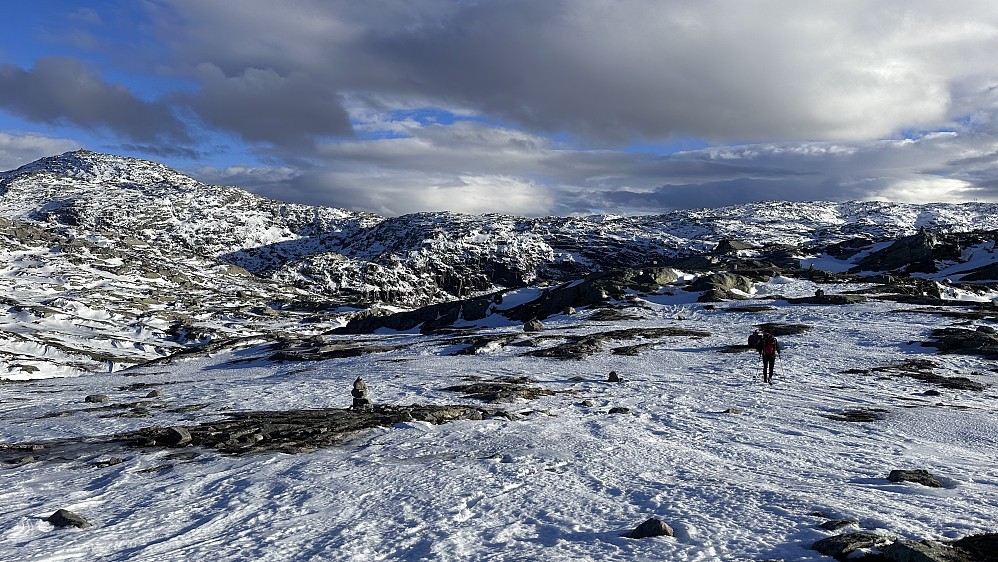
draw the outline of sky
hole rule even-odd
[[[430,211],[524,215],[647,214],[769,200],[885,200],[910,203],[998,201],[998,4],[992,1],[760,0],[450,0],[240,0],[5,0],[0,5],[0,170],[9,170],[39,158],[80,148],[159,161],[207,183],[238,186],[274,199],[393,215]]]

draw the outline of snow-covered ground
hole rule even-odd
[[[477,355],[447,356],[457,347],[444,336],[389,334],[370,338],[406,346],[396,351],[312,363],[271,363],[264,348],[247,348],[196,359],[114,372],[0,385],[0,443],[38,443],[214,419],[228,411],[347,407],[352,379],[363,376],[376,403],[457,403],[463,398],[441,389],[467,377],[528,376],[557,394],[506,406],[523,418],[455,422],[434,426],[415,421],[354,436],[341,446],[298,455],[267,453],[232,458],[209,450],[124,449],[97,442],[64,446],[66,459],[0,467],[0,560],[499,560],[788,560],[831,560],[808,549],[814,541],[834,533],[819,529],[818,510],[831,518],[858,519],[860,529],[912,539],[949,539],[998,530],[998,419],[995,388],[980,392],[936,388],[909,378],[841,372],[928,358],[939,363],[938,374],[996,383],[995,362],[971,356],[937,356],[912,341],[926,340],[931,329],[959,322],[936,315],[892,312],[909,306],[878,302],[846,306],[799,306],[768,300],[722,303],[711,311],[681,290],[642,297],[638,320],[599,322],[585,320],[590,311],[548,319],[543,335],[594,333],[623,328],[672,326],[711,332],[707,339],[667,338],[636,356],[614,355],[607,349],[581,362],[522,356],[527,347],[493,347]],[[744,343],[754,323],[809,324],[811,332],[784,337],[774,386],[763,385],[755,353],[722,353],[727,346]],[[148,419],[105,418],[106,410],[88,410],[84,396],[107,393],[115,403],[142,401],[151,387],[162,390],[167,405]],[[947,483],[942,489],[887,482],[891,469],[927,469]],[[652,516],[674,526],[677,536],[635,540],[620,536]],[[756,295],[814,295],[814,284],[779,278],[756,288]],[[56,528],[43,519],[62,507],[84,516],[95,525],[86,529]],[[862,423],[835,421],[824,415],[865,408],[886,410],[885,419]],[[520,333],[521,328],[491,320],[483,333]],[[776,309],[754,313],[720,310],[733,305],[772,305]],[[116,455],[127,459],[121,464],[99,469],[93,463]],[[604,383],[611,369],[626,379],[625,383]],[[631,408],[630,414],[608,414],[611,407]],[[204,410],[167,412],[203,403]],[[197,452],[193,458],[170,458],[177,453]],[[848,287],[822,286],[828,294]]]

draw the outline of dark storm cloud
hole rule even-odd
[[[8,64],[0,65],[0,108],[36,122],[55,124],[70,124],[87,129],[106,128],[121,136],[142,142],[165,140],[185,142],[189,140],[185,126],[173,115],[169,106],[158,102],[147,102],[136,97],[124,85],[107,83],[79,59],[66,57],[47,57],[38,59],[30,71]]]
[[[832,3],[767,0],[752,3],[564,0],[515,0],[468,2],[363,2],[297,0],[279,3],[247,0],[237,12],[221,0],[171,0],[183,26],[162,27],[159,34],[193,67],[208,60],[233,78],[250,69],[270,70],[285,78],[298,70],[334,92],[374,92],[389,104],[466,108],[538,132],[568,132],[597,145],[629,144],[636,138],[663,139],[678,134],[720,142],[772,140],[859,139],[887,136],[902,128],[932,128],[948,120],[956,98],[977,90],[982,72],[992,76],[991,56],[998,44],[995,35],[996,9],[980,2],[945,6],[932,2],[886,2],[875,5],[854,0]],[[300,134],[315,134],[305,126]]]
[[[317,138],[335,136],[349,136],[353,133],[350,119],[341,104],[335,89],[311,78],[308,74],[295,71],[284,77],[272,69],[247,68],[237,76],[226,76],[218,67],[206,63],[199,67],[197,74],[203,85],[197,94],[177,97],[185,102],[208,124],[240,135],[244,140],[254,142],[268,142],[278,146],[300,149],[311,145]]]

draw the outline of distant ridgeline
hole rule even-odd
[[[598,271],[622,268],[670,267],[693,272],[748,270],[791,273],[801,268],[802,260],[827,259],[841,272],[929,275],[943,270],[955,282],[985,282],[998,280],[998,272],[986,256],[993,250],[998,225],[998,205],[976,203],[911,205],[880,202],[764,202],[713,209],[675,211],[664,215],[629,217],[612,216],[525,218],[491,214],[421,213],[389,218],[341,209],[285,203],[254,195],[238,188],[206,185],[158,163],[78,150],[41,160],[0,175],[0,217],[64,240],[93,245],[102,261],[115,252],[159,263],[163,274],[184,260],[201,259],[219,270],[298,290],[294,299],[358,304],[385,303],[411,307],[451,301],[532,284],[573,280]]]

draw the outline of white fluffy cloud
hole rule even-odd
[[[76,141],[68,139],[55,139],[38,134],[30,133],[15,134],[0,132],[0,170],[11,170],[34,161],[40,158],[81,148],[82,144]]]

